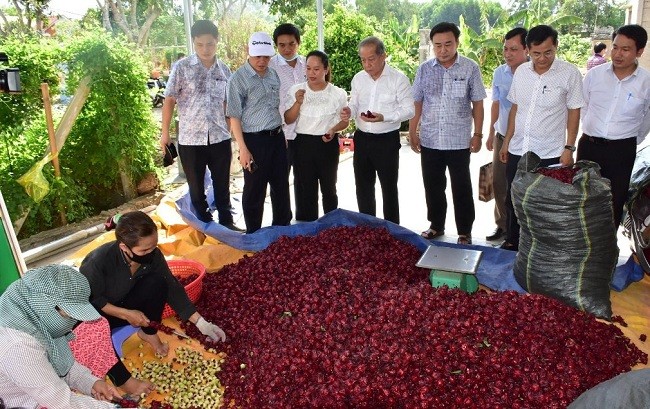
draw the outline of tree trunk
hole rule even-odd
[[[135,187],[128,172],[127,171],[128,167],[124,159],[122,158],[118,160],[118,164],[121,182],[123,190],[123,194],[126,201],[130,200],[138,196],[137,195]]]
[[[102,12],[102,24],[105,29],[111,33],[112,29],[109,16],[109,5],[108,0],[106,0],[102,3],[101,4],[100,0],[96,0],[99,7],[101,8]]]

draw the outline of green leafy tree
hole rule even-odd
[[[558,4],[551,0],[528,0],[519,4],[515,9],[516,11],[504,22],[505,26],[512,27],[520,25],[528,29],[541,24],[550,25],[557,29],[565,26],[569,26],[583,23],[582,19],[576,16],[556,13]]]
[[[391,18],[383,23],[381,27],[381,37],[385,45],[388,56],[388,62],[394,67],[398,69],[408,76],[411,81],[413,80],[419,64],[419,55],[418,51],[419,43],[419,21],[416,15],[413,15],[410,25],[403,29],[396,18]]]
[[[624,24],[625,16],[624,10],[620,4],[613,3],[608,0],[565,0],[560,8],[560,12],[565,15],[574,15],[580,18],[584,22],[584,27],[575,27],[578,29],[583,29],[590,33],[595,32],[596,28],[603,27],[609,27],[616,28]]]
[[[400,27],[409,27],[412,21],[412,16],[419,14],[420,5],[407,0],[357,0],[356,5],[359,11],[365,15],[375,17],[379,21],[387,21],[391,19],[396,19]]]
[[[29,124],[3,128],[0,132],[0,185],[10,217],[14,222],[19,238],[25,238],[41,231],[61,226],[60,212],[65,213],[68,222],[80,221],[92,214],[92,210],[88,204],[85,191],[72,175],[66,161],[65,155],[60,155],[61,178],[54,178],[53,169],[49,164],[44,167],[42,172],[49,185],[49,193],[41,202],[35,203],[22,186],[16,180],[28,171],[36,161],[41,159],[48,144],[48,136],[44,114],[41,113],[31,119]]]
[[[299,10],[307,8],[311,8],[315,9],[316,5],[315,0],[295,0],[291,1],[275,0],[259,0],[264,4],[268,5],[269,9],[272,14],[278,14],[284,16],[291,16],[298,12]]]
[[[461,32],[458,50],[461,54],[477,62],[481,70],[484,83],[491,83],[493,72],[496,67],[501,64],[500,60],[502,44],[502,38],[501,30],[491,28],[487,20],[487,10],[482,10],[482,34],[478,33],[465,23],[463,16],[461,14],[459,27]]]
[[[269,22],[250,12],[245,12],[239,19],[225,19],[219,23],[220,40],[218,44],[217,55],[226,62],[231,69],[234,70],[240,67],[246,62],[247,58],[246,45],[251,34],[258,31],[264,31],[270,34],[274,27]]]
[[[146,46],[151,28],[156,19],[162,14],[163,10],[168,10],[173,8],[173,0],[104,0],[102,7],[102,20],[105,30],[119,32],[125,35],[128,40],[140,47]]]
[[[12,36],[0,41],[0,50],[8,54],[10,66],[19,68],[23,93],[16,95],[0,94],[0,116],[3,127],[11,127],[26,123],[39,114],[43,110],[42,94],[39,85],[44,82],[49,83],[51,95],[58,94],[59,74],[56,65],[61,62],[61,49],[54,41],[46,39],[40,39],[34,36],[23,38]]]
[[[501,17],[504,11],[500,4],[493,1],[487,2],[476,0],[456,0],[452,1],[441,2],[433,1],[423,6],[420,12],[420,18],[424,27],[431,27],[437,23],[444,21],[460,24],[460,16],[462,15],[466,24],[473,30],[478,33],[484,33],[484,28],[481,19],[481,3],[484,3],[487,19],[490,25],[494,25],[497,20]]]
[[[104,32],[93,32],[69,45],[69,87],[75,89],[83,77],[90,76],[92,80],[90,94],[80,114],[62,151],[66,153],[66,161],[76,179],[86,189],[90,203],[97,209],[109,208],[126,200],[133,186],[143,175],[156,169],[154,159],[157,155],[157,127],[153,118],[145,83],[148,75],[142,54],[122,37],[112,37]]]
[[[571,34],[560,34],[558,41],[558,57],[575,65],[578,67],[585,67],[588,59],[592,53],[592,47],[590,39]]]
[[[326,16],[324,31],[325,52],[329,55],[331,63],[332,83],[346,90],[350,90],[350,84],[353,77],[361,68],[357,50],[358,44],[361,39],[375,34],[377,23],[375,19],[340,6],[335,6],[334,12]],[[315,25],[309,25],[305,31],[301,49],[306,53],[317,48],[317,31]]]
[[[0,9],[0,20],[3,24],[0,24],[0,35],[7,35],[11,33],[16,34],[26,34],[35,32],[39,32],[45,28],[47,21],[46,12],[48,8],[50,0],[12,0],[13,7],[6,12]],[[16,17],[10,21],[7,17],[8,14]]]

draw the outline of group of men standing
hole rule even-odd
[[[613,35],[612,62],[591,69],[584,80],[576,67],[556,58],[558,34],[551,26],[540,25],[529,30],[517,27],[506,34],[503,51],[505,64],[495,69],[487,149],[494,151],[495,231],[487,240],[506,239],[501,248],[517,250],[519,229],[508,191],[521,156],[531,150],[541,157],[543,165],[572,165],[581,116],[584,133],[578,143],[578,158],[599,162],[603,176],[612,182],[614,221],[619,225],[637,145],[650,130],[650,74],[636,63],[647,42],[647,32],[638,25],[622,26]],[[253,33],[248,44],[248,61],[233,74],[216,56],[218,32],[213,23],[204,20],[195,22],[191,31],[196,53],[175,64],[167,84],[161,144],[169,144],[169,127],[174,107],[178,103],[179,121],[179,152],[187,177],[191,200],[199,220],[212,221],[203,186],[206,166],[211,172],[219,223],[233,230],[240,230],[232,220],[228,176],[231,157],[230,133],[239,144],[239,160],[244,170],[243,211],[247,234],[260,229],[267,184],[270,188],[274,225],[288,225],[293,217],[289,196],[288,174],[295,155],[293,126],[282,123],[288,88],[305,80],[305,58],[298,54],[301,33],[292,24],[280,24],[271,37],[264,33]],[[352,79],[349,105],[340,112],[341,120],[356,120],[354,166],[358,211],[376,216],[375,184],[378,177],[381,186],[384,219],[400,224],[397,182],[398,178],[401,122],[409,120],[409,139],[412,150],[420,154],[429,226],[421,235],[431,240],[445,233],[447,171],[449,171],[459,244],[471,244],[475,214],[469,165],[471,153],[479,152],[482,146],[485,90],[477,63],[457,53],[460,32],[456,24],[444,22],[435,25],[429,33],[435,57],[419,66],[412,87],[404,74],[388,65],[383,41],[373,36],[360,41],[358,51],[363,69]],[[295,219],[301,221],[301,203],[295,202]],[[294,190],[302,185],[294,179]]]
[[[548,26],[536,26],[527,32],[521,28],[513,29],[505,35],[504,50],[506,63],[495,70],[491,116],[491,128],[486,147],[494,151],[494,179],[496,231],[486,239],[495,240],[505,236],[502,248],[517,251],[519,242],[519,228],[510,193],[510,186],[515,176],[518,163],[524,153],[532,151],[540,157],[542,166],[557,164],[568,166],[574,164],[574,154],[577,150],[577,160],[590,160],[599,164],[602,176],[610,180],[614,227],[620,224],[636,153],[636,147],[650,131],[650,72],[638,66],[638,59],[644,51],[647,40],[647,31],[638,25],[625,25],[616,30],[612,36],[611,62],[596,66],[589,70],[583,79],[577,68],[567,62],[557,59],[558,32]],[[578,140],[578,131],[581,119],[583,134]]]

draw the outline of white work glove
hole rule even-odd
[[[226,336],[224,331],[217,326],[207,321],[202,317],[200,317],[195,324],[199,331],[203,334],[209,337],[215,341],[219,341],[224,342],[226,341]]]

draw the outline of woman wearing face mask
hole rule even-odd
[[[63,409],[77,408],[81,409],[114,408],[108,401],[121,398],[116,388],[93,376],[90,370],[75,361],[68,343],[72,339],[71,330],[81,321],[92,321],[101,317],[89,302],[90,288],[87,279],[73,268],[61,265],[51,265],[28,271],[23,278],[11,284],[0,297],[0,393],[7,407]],[[81,393],[72,393],[71,388]]]
[[[318,219],[318,188],[320,184],[324,214],[339,207],[336,186],[339,157],[339,147],[336,133],[347,128],[349,121],[340,121],[340,112],[347,104],[347,94],[344,90],[329,83],[330,72],[328,55],[320,51],[312,51],[307,55],[306,64],[307,82],[294,85],[289,90],[284,117],[287,124],[296,123],[296,129],[294,168],[295,180],[302,186],[296,190],[296,207],[303,209],[302,216],[297,214],[296,219],[304,221],[312,221]]]
[[[90,252],[82,262],[80,270],[88,279],[91,289],[90,301],[101,314],[106,317],[112,329],[128,325],[140,327],[137,333],[140,338],[151,345],[156,353],[164,356],[168,355],[168,345],[162,342],[155,328],[149,327],[150,321],[160,322],[165,303],[169,304],[182,319],[194,323],[203,334],[217,341],[225,341],[225,334],[219,327],[206,321],[198,312],[186,294],[183,287],[172,274],[162,253],[157,247],[158,236],[157,227],[151,218],[142,211],[127,212],[119,218],[115,229],[116,241],[107,243]],[[154,388],[153,383],[133,378],[119,358],[117,363],[109,370],[108,375],[112,382],[127,392],[134,395],[151,392]]]

